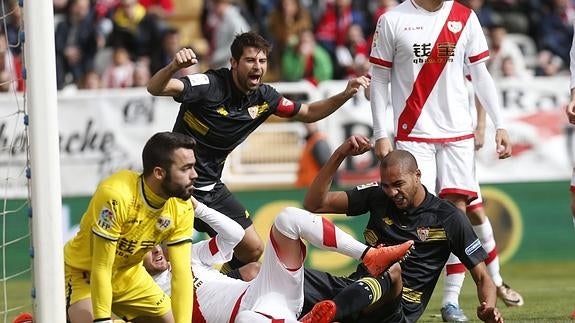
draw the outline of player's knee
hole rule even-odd
[[[571,203],[571,211],[573,216],[575,217],[575,196],[572,196]]]
[[[274,225],[277,230],[287,237],[294,240],[300,237],[299,231],[296,224],[297,222],[296,218],[304,213],[309,213],[309,212],[298,208],[292,207],[286,207],[277,215],[274,221]]]

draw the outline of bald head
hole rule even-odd
[[[418,168],[417,162],[414,156],[409,152],[405,150],[394,150],[387,154],[382,160],[380,165],[381,169],[386,169],[393,166],[400,166],[401,171],[410,173],[412,172],[416,172]]]

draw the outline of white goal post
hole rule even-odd
[[[53,0],[36,1],[26,0],[24,4],[25,54],[25,65],[27,69],[26,93],[29,109],[29,135],[31,169],[32,223],[33,257],[33,284],[35,289],[34,310],[34,323],[66,322],[64,284],[64,264],[63,255],[61,197],[57,98],[54,33]]]

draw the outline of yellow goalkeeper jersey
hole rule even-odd
[[[131,267],[140,264],[146,252],[161,242],[166,242],[167,246],[184,242],[191,242],[193,231],[193,206],[190,201],[185,201],[178,198],[169,198],[161,209],[155,209],[147,203],[143,194],[143,181],[140,174],[129,170],[124,170],[116,173],[101,182],[90,202],[87,210],[81,220],[79,233],[64,246],[65,262],[69,266],[87,271],[91,271],[92,240],[94,234],[117,243],[113,272]]]

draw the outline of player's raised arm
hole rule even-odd
[[[157,96],[175,96],[181,93],[184,88],[183,83],[179,80],[171,77],[174,73],[183,68],[189,67],[198,63],[198,59],[192,49],[184,48],[177,52],[173,60],[168,65],[161,69],[152,76],[148,82],[147,89],[150,94]]]
[[[366,88],[370,85],[370,79],[364,75],[356,78],[349,80],[346,87],[343,91],[328,98],[307,104],[302,104],[300,109],[293,119],[304,122],[314,122],[322,119],[330,115],[338,109],[358,92],[361,87]]]

